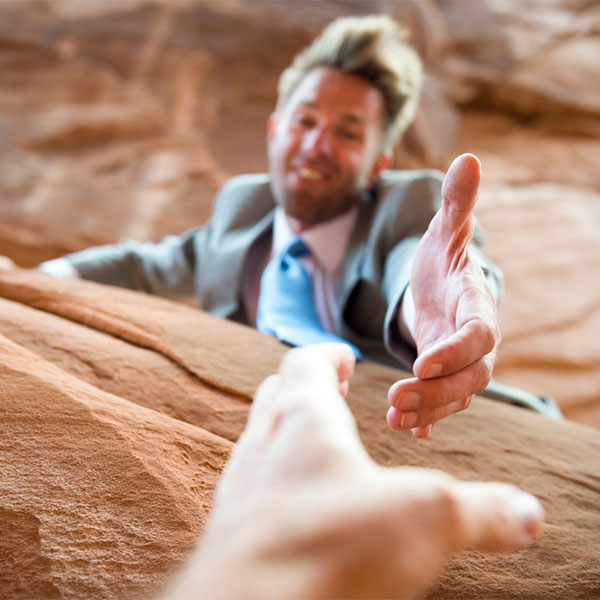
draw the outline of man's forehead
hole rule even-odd
[[[350,123],[363,124],[367,121],[365,117],[359,110],[347,110],[338,115],[342,120],[350,122]],[[295,110],[302,109],[312,110],[319,111],[319,103],[318,99],[314,100],[310,100],[302,101],[296,106]]]
[[[381,111],[383,107],[383,97],[379,89],[362,77],[330,67],[316,67],[307,73],[290,97],[287,108],[294,110],[300,107],[316,110],[327,108],[336,108],[346,119],[356,122],[364,122],[365,117],[368,113]]]

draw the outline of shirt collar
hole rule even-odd
[[[316,225],[304,231],[300,236],[310,249],[313,256],[317,263],[328,272],[333,273],[340,270],[349,240],[357,215],[358,207],[354,207],[338,217]],[[281,206],[277,206],[275,211],[273,231],[273,255],[279,254],[294,236],[289,220],[294,219],[287,215]]]

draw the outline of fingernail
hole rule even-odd
[[[397,381],[389,388],[387,398],[388,398],[388,402],[391,406],[395,406],[396,389],[397,390],[399,386],[400,388],[401,381]]]
[[[518,516],[523,530],[527,535],[530,541],[540,529],[544,516],[544,511],[542,506],[538,499],[531,495],[523,492],[519,492],[512,495],[510,499],[511,508]]]
[[[424,370],[422,378],[425,379],[438,377],[442,373],[443,367],[442,363],[432,363]]]
[[[401,428],[405,428],[412,427],[416,423],[418,416],[416,412],[408,411],[410,412],[402,412],[400,424]]]
[[[420,406],[421,399],[420,395],[416,392],[412,391],[407,391],[401,393],[397,398],[393,405],[400,410],[411,410],[416,409]]]
[[[411,432],[415,438],[427,438],[431,432],[433,427],[433,425],[426,425],[428,426],[413,428],[412,427]]]

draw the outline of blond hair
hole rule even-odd
[[[306,48],[297,55],[290,66],[284,70],[279,79],[277,111],[282,111],[296,88],[309,71],[320,66],[332,67],[364,78],[381,91],[384,100],[385,114],[383,149],[390,149],[414,118],[423,77],[422,64],[416,51],[405,43],[406,32],[388,16],[367,16],[362,17],[343,17],[334,21]]]

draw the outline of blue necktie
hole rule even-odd
[[[311,278],[298,259],[310,254],[310,250],[300,238],[295,236],[279,256],[274,257],[266,266],[261,279],[260,293],[258,305],[257,327],[261,332],[273,335],[280,340],[292,345],[297,346],[327,342],[341,342],[351,346],[357,358],[361,359],[361,353],[356,347],[340,337],[326,332],[321,324],[314,305],[312,283]]]

